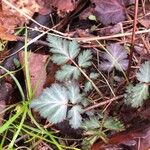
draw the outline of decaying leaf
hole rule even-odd
[[[125,70],[127,69],[128,65],[127,53],[123,46],[119,45],[121,44],[115,43],[113,43],[107,46],[107,51],[103,56],[104,61],[102,63],[101,62],[100,69],[107,71],[105,70],[110,71],[114,68],[115,68],[120,71]]]
[[[10,33],[7,27],[6,29],[5,27],[0,25],[0,39],[10,41],[17,41],[17,37],[15,35],[11,34]]]
[[[137,125],[135,129],[127,130],[114,135],[110,137],[108,142],[107,143],[103,143],[105,142],[99,140],[95,142],[91,148],[91,150],[119,150],[124,149],[128,150],[132,149],[137,150],[148,150],[150,147],[150,126],[149,124],[143,125]],[[140,145],[139,143],[140,141]]]
[[[39,8],[38,4],[36,4],[35,0],[31,1],[27,0],[23,1],[19,0],[15,0],[5,1],[6,0],[2,1],[2,11],[0,13],[0,38],[4,40],[15,41],[16,39],[16,37],[11,33],[14,33],[14,29],[18,26],[22,26],[25,22],[28,22],[28,18],[22,15],[21,12],[22,12],[29,16],[30,17],[32,17],[35,12],[38,12],[38,8]],[[12,5],[18,9],[21,11],[19,12],[18,12],[10,6],[11,5]],[[9,3],[10,5],[8,5]]]
[[[39,11],[40,7],[36,1],[37,0],[31,0],[33,1],[29,0],[9,0],[8,3],[10,3],[18,9],[20,10],[20,12],[17,11],[6,3],[6,1],[2,1],[2,7],[3,11],[8,13],[9,11],[11,14],[12,15],[16,15],[18,19],[19,18],[20,19],[22,24],[26,22],[27,23],[29,21],[27,17],[23,16],[23,14],[19,13],[22,12],[29,16],[30,17],[31,17],[35,14],[34,13]]]
[[[12,13],[8,11],[7,13],[6,13],[2,11],[1,13],[0,11],[0,38],[3,40],[16,41],[16,36],[11,34],[15,32],[14,31],[15,27],[22,24],[20,18],[18,18],[18,16],[11,14]]]
[[[127,0],[90,0],[96,5],[95,8],[95,13],[97,17],[97,19],[105,25],[114,24],[118,23],[119,22],[124,21],[126,18],[125,10],[125,6],[130,4],[134,2],[133,1]]]
[[[30,52],[28,56],[29,56],[29,67],[30,75],[31,83],[33,91],[33,93],[35,89],[34,97],[38,97],[41,93],[43,89],[43,85],[45,84],[46,76],[46,66],[45,68],[46,61],[48,57],[47,55],[44,55],[32,53]],[[24,66],[24,52],[20,52],[19,55],[19,59],[21,63],[22,66]]]
[[[62,0],[64,1],[60,0],[36,0],[37,2],[41,7],[40,11],[38,11],[42,14],[49,14],[47,13],[51,12],[52,7],[57,8],[58,12],[60,11],[63,12],[68,12],[73,11],[75,7],[75,3],[71,0]]]

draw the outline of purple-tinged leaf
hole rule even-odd
[[[101,63],[100,68],[100,69],[110,71],[114,68],[115,68],[120,71],[125,70],[127,69],[128,65],[127,53],[124,48],[124,47],[117,43],[113,44],[110,44],[110,45],[106,47],[108,52],[106,52],[103,56],[104,61]]]
[[[90,0],[96,5],[95,10],[95,14],[98,20],[105,25],[114,24],[118,23],[125,20],[126,18],[125,10],[125,6],[129,5],[130,4],[134,3],[133,0]]]

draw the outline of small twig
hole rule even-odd
[[[41,40],[37,40],[33,42],[38,45],[49,46],[49,43]],[[25,37],[21,36],[16,36],[18,42],[19,41],[24,42],[25,41]],[[28,42],[32,40],[31,38],[27,38],[27,40]]]
[[[114,97],[111,99],[107,100],[103,102],[101,102],[97,104],[90,106],[84,109],[84,112],[88,111],[92,109],[97,108],[104,105],[109,103],[115,101],[124,97],[124,95],[121,95]]]
[[[114,38],[119,38],[127,36],[132,36],[133,33],[131,32],[127,33],[121,33],[113,35],[105,36],[103,36],[99,37],[101,36],[88,37],[74,38],[70,38],[66,37],[66,39],[73,40],[73,39],[78,41],[79,42],[83,42],[84,43],[93,41],[102,40],[110,40],[111,39],[112,40]],[[150,31],[150,29],[145,29],[147,30],[136,31],[135,34],[136,35],[147,33],[149,33]]]

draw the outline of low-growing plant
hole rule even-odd
[[[52,84],[50,88],[46,88],[43,92],[40,97],[32,101],[30,107],[40,112],[41,116],[48,119],[48,121],[55,124],[61,122],[65,119],[68,119],[70,124],[73,128],[78,128],[81,126],[83,109],[84,107],[85,101],[87,101],[86,93],[93,89],[93,85],[96,87],[99,92],[100,94],[100,92],[92,80],[97,79],[97,78],[99,74],[92,72],[90,73],[88,78],[88,76],[86,70],[88,67],[92,65],[92,60],[91,62],[92,54],[91,50],[85,50],[81,52],[78,43],[75,41],[68,41],[64,39],[58,37],[52,36],[48,36],[48,39],[50,47],[50,53],[51,51],[53,53],[52,57],[52,61],[58,65],[60,65],[60,70],[57,71],[55,76],[58,83],[56,83]],[[86,77],[87,80],[85,82],[82,92],[81,92],[79,83],[79,79],[82,74]]]
[[[90,147],[96,140],[100,138],[105,142],[107,142],[107,137],[105,132],[110,130],[112,131],[116,131],[116,132],[124,130],[124,126],[117,118],[113,117],[108,117],[105,119],[106,118],[102,115],[97,115],[99,116],[94,116],[89,119],[90,120],[85,120],[82,124],[82,126],[85,131],[86,138],[84,139],[82,143],[83,149],[90,149]],[[102,125],[104,129],[102,131]]]
[[[95,89],[102,98],[101,90],[100,92],[99,88],[95,85],[94,80],[98,79],[99,75],[100,74],[93,72],[88,68],[92,66],[92,51],[90,49],[81,51],[79,44],[75,41],[70,41],[54,36],[49,35],[47,39],[50,47],[50,51],[52,54],[51,60],[58,65],[60,65],[60,69],[55,73],[56,83],[54,83],[49,87],[43,90],[42,94],[31,102],[30,107],[34,109],[39,112],[41,116],[47,119],[50,123],[55,124],[59,123],[65,120],[68,120],[71,127],[75,129],[79,128],[83,128],[86,134],[88,132],[93,133],[88,136],[86,145],[89,145],[94,142],[97,138],[101,138],[105,141],[106,134],[100,130],[101,126],[104,126],[105,129],[119,131],[123,129],[123,125],[116,119],[109,117],[102,122],[103,118],[95,117],[94,113],[91,111],[86,112],[84,109],[86,107],[90,104],[90,100],[88,98],[88,94],[91,90]],[[81,76],[85,78],[81,84],[80,79]],[[83,119],[83,114],[87,114],[85,116]]]
[[[135,86],[131,84],[128,86],[127,87],[125,97],[125,103],[132,106],[133,107],[137,108],[138,107],[143,105],[145,99],[146,100],[149,96],[149,87],[148,83],[150,82],[150,61],[147,61],[143,63],[140,68],[136,75],[136,77],[139,82]]]

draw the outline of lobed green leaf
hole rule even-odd
[[[91,62],[92,57],[92,53],[91,50],[85,50],[79,55],[78,60],[78,65],[81,67],[86,68],[92,65],[92,60]]]
[[[82,118],[81,114],[83,111],[80,105],[76,105],[74,106],[69,110],[68,115],[69,120],[70,118],[69,122],[71,126],[75,129],[79,128],[80,127],[82,122]]]
[[[146,62],[142,64],[140,68],[138,73],[136,75],[137,79],[141,82],[145,82],[146,83],[150,82],[150,61],[146,61]]]
[[[57,80],[62,81],[73,79],[78,79],[81,73],[80,72],[78,68],[74,66],[68,65],[64,65],[60,68],[62,69],[56,72],[56,76],[55,76]]]

